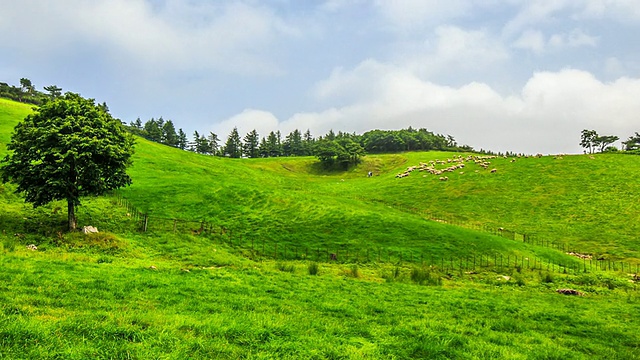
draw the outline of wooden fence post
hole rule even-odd
[[[148,214],[144,214],[143,233],[144,232],[146,232],[148,227]]]

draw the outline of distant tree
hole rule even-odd
[[[631,151],[637,150],[640,149],[640,134],[637,132],[635,132],[634,136],[629,137],[623,144],[625,146],[624,150]]]
[[[214,155],[218,154],[219,150],[219,141],[220,141],[216,133],[210,132],[208,138],[207,136],[208,153],[212,155]]]
[[[162,138],[162,128],[159,126],[157,121],[152,118],[152,119],[148,120],[144,125],[144,129],[146,136],[149,140],[157,142],[161,142]]]
[[[342,165],[345,169],[352,165],[358,164],[360,162],[360,158],[365,155],[365,151],[360,145],[360,144],[353,140],[348,138],[342,139],[337,141],[341,151],[339,153],[336,158],[336,161]]]
[[[303,154],[304,156],[308,156],[313,154],[314,141],[315,141],[309,129],[308,128],[303,137],[302,146],[303,144]]]
[[[261,158],[262,157],[269,157],[269,147],[267,141],[265,137],[262,137],[262,138],[258,147],[258,152]]]
[[[256,158],[260,156],[259,149],[259,135],[255,129],[245,135],[243,145],[243,151],[244,155],[250,158]]]
[[[197,153],[202,154],[211,154],[211,148],[210,144],[208,140],[204,135],[202,137],[196,130],[194,133],[194,140],[192,144],[191,145],[191,150]]]
[[[138,130],[142,130],[142,123],[139,117],[134,121],[131,121],[130,124],[131,127]]]
[[[297,129],[288,134],[283,144],[283,153],[287,156],[300,156],[304,155],[304,148],[303,143],[302,136],[301,132]]]
[[[325,138],[317,141],[315,151],[316,157],[318,158],[325,168],[339,167],[340,168],[346,169],[351,165],[357,164],[365,153],[363,148],[355,141],[352,139],[343,137],[333,141]]]
[[[282,151],[278,137],[278,135],[272,131],[271,131],[268,136],[266,141],[267,145],[268,157],[277,157],[282,155]]]
[[[232,131],[229,135],[225,144],[224,150],[224,154],[232,158],[240,158],[242,155],[242,143],[240,137],[238,133],[237,127],[234,127]]]
[[[32,96],[35,90],[35,88],[30,80],[26,78],[21,78],[20,81],[22,95],[20,99],[21,102],[22,100],[24,95],[26,95],[30,97]]]
[[[187,149],[188,143],[187,135],[186,134],[181,127],[178,132],[178,149],[179,147],[182,151],[183,150]]]
[[[451,148],[453,147],[457,147],[457,143],[452,135],[447,135],[446,140],[446,146]]]
[[[597,145],[596,140],[597,142],[598,135],[596,131],[594,130],[590,130],[584,129],[581,133],[581,139],[580,146],[582,146],[586,151],[587,149],[589,154],[592,154]]]
[[[324,138],[331,141],[335,140],[336,136],[332,129],[330,129],[328,133],[324,136]]]
[[[125,169],[131,164],[134,141],[132,136],[126,132],[120,121],[115,119],[92,99],[85,99],[75,93],[66,93],[65,95],[43,104],[16,126],[10,142],[6,148],[11,151],[2,161],[1,173],[3,182],[13,182],[17,184],[16,192],[25,194],[25,201],[31,203],[36,207],[58,200],[66,200],[68,211],[68,230],[75,230],[77,225],[75,208],[80,205],[82,197],[101,195],[111,190],[131,184],[131,180]]]
[[[194,131],[193,138],[195,139],[190,143],[189,144],[189,150],[197,153],[199,140],[200,140],[200,133],[199,135],[198,131]]]
[[[610,145],[619,140],[618,136],[609,135],[611,136],[597,136],[594,142],[594,145],[598,147],[600,152],[604,152],[609,146]]]
[[[179,143],[179,139],[174,125],[172,121],[169,120],[163,123],[162,130],[162,137],[161,142],[167,145],[171,146],[178,147]]]
[[[48,92],[51,99],[54,99],[62,95],[62,89],[58,87],[55,85],[51,85],[49,86],[44,86],[44,90]]]
[[[340,152],[338,144],[334,141],[322,138],[316,142],[314,151],[316,156],[320,162],[325,168],[329,168],[333,166],[336,162],[336,158]]]

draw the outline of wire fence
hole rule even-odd
[[[139,231],[146,232],[170,232],[182,234],[205,235],[215,244],[225,245],[239,250],[245,255],[254,259],[287,260],[306,260],[320,262],[347,263],[377,263],[410,264],[434,267],[446,272],[458,271],[469,272],[481,270],[501,270],[506,269],[547,271],[576,274],[581,272],[604,271],[624,271],[640,274],[640,265],[622,261],[615,261],[608,259],[594,259],[589,256],[570,251],[567,243],[540,240],[533,235],[520,233],[502,228],[483,226],[469,227],[479,231],[483,231],[515,241],[520,241],[538,246],[550,247],[575,256],[561,261],[554,261],[537,257],[531,257],[494,253],[444,257],[408,249],[398,249],[349,245],[302,246],[295,244],[278,242],[262,238],[260,239],[234,234],[232,230],[205,220],[192,220],[154,216],[139,211],[125,198],[116,193],[115,197],[118,204],[126,208],[129,214],[136,220]],[[434,216],[429,220],[460,226],[467,224],[452,218]]]

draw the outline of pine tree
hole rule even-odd
[[[208,149],[208,153],[212,155],[217,155],[219,151],[219,139],[216,133],[210,132],[209,136],[207,138]]]
[[[250,158],[255,158],[259,157],[259,153],[258,149],[259,145],[259,135],[255,129],[250,132],[246,134],[244,138],[243,151],[244,155]]]
[[[176,134],[175,127],[172,121],[168,120],[163,124],[162,129],[162,143],[167,145],[176,147],[179,145],[179,141],[178,134]]]
[[[236,127],[234,127],[227,140],[224,151],[225,155],[226,155],[232,158],[240,158],[242,155],[242,143]]]
[[[184,150],[187,148],[188,142],[186,134],[181,127],[178,132],[178,148],[182,149],[180,150]]]

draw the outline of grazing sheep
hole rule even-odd
[[[557,289],[556,291],[560,294],[567,295],[584,296],[584,293],[581,292],[577,290],[571,289]]]
[[[497,171],[497,169],[495,168],[490,171],[492,173],[496,173]]]

